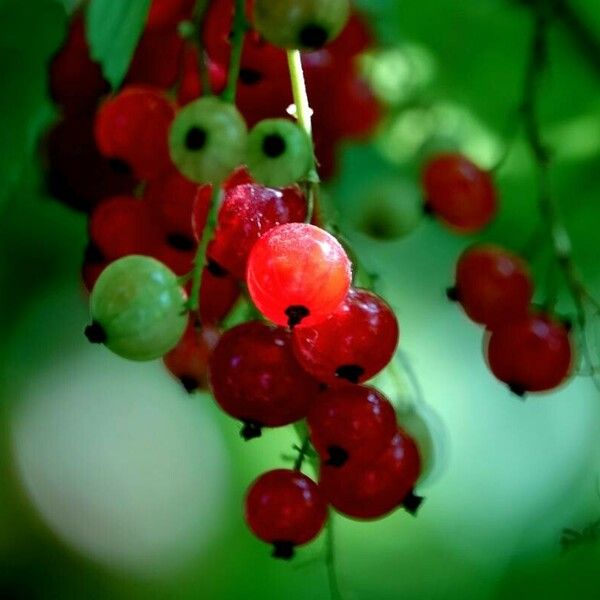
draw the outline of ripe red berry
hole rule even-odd
[[[200,97],[203,93],[197,50],[193,47],[188,47],[185,53],[182,78],[178,90],[177,97],[178,103],[182,106]],[[219,94],[224,90],[227,82],[227,72],[223,65],[216,62],[207,57],[206,62],[212,93]]]
[[[219,211],[215,237],[208,250],[208,256],[239,279],[244,279],[249,254],[257,240],[268,231],[277,225],[293,222],[303,222],[306,215],[306,201],[298,187],[293,187],[276,190],[253,183],[234,187],[226,192]]]
[[[456,286],[449,291],[449,297],[457,300],[472,320],[485,326],[489,329],[493,329],[503,324],[526,316],[533,296],[533,285],[527,264],[518,256],[500,247],[489,244],[479,244],[468,249],[461,255],[456,268]]]
[[[396,418],[394,408],[384,396],[373,388],[362,386],[346,386],[342,388],[329,390],[322,394],[317,402],[312,404],[307,418],[311,442],[326,465],[335,467],[363,465],[377,459],[389,445],[397,430]]]
[[[487,343],[487,358],[493,374],[501,381],[507,384],[514,393],[521,396],[528,392],[539,392],[554,389],[564,382],[570,373],[573,360],[572,349],[568,327],[545,313],[533,313],[521,319],[507,323],[492,332]]]
[[[294,349],[301,366],[322,382],[334,385],[341,381],[356,383],[367,381],[387,365],[395,352],[399,335],[398,325],[393,312],[386,302],[375,294],[366,290],[351,288],[343,302],[329,318],[313,326],[294,329]]]
[[[298,364],[292,350],[290,333],[284,329],[269,326],[254,320],[235,327],[224,334],[212,355],[209,367],[210,383],[215,399],[224,411],[245,423],[242,434],[245,439],[259,436],[262,426],[275,427],[287,425],[305,417],[311,403],[319,392],[319,383],[304,372]]]
[[[103,77],[100,66],[91,59],[87,42],[83,14],[79,13],[72,19],[67,38],[63,46],[54,57],[50,66],[49,78],[51,97],[67,114],[87,114],[93,111],[100,97],[109,91],[109,85]]]
[[[358,519],[374,519],[383,517],[403,504],[411,513],[415,511],[421,500],[412,492],[420,472],[420,462],[418,450],[413,440],[400,429],[382,454],[367,466],[353,466],[349,464],[339,468],[321,464],[319,484],[323,494],[336,510],[350,517]]]
[[[497,207],[496,190],[490,174],[480,168],[461,154],[442,154],[431,159],[425,166],[422,178],[427,209],[448,226],[460,233],[472,233],[481,230],[492,220],[496,213]]]
[[[141,200],[127,196],[117,196],[103,201],[95,208],[91,216],[89,224],[90,237],[106,258],[111,261],[128,255],[137,254],[149,255],[161,238],[160,231],[153,219],[147,204]]]
[[[152,0],[146,23],[146,29],[151,30],[173,27],[176,27],[179,22],[191,18],[196,0]]]
[[[178,276],[184,276],[192,271],[196,252],[196,243],[193,237],[189,237],[184,235],[175,233],[165,235],[159,243],[153,247],[149,254],[167,266]]]
[[[240,296],[241,292],[239,282],[233,277],[220,269],[217,264],[210,263],[203,269],[200,290],[200,306],[199,311],[200,319],[203,324],[215,324],[219,322],[227,316]]]
[[[297,326],[310,326],[322,321],[333,313],[343,301],[349,289],[351,281],[351,263],[342,246],[332,235],[314,225],[302,223],[292,223],[272,228],[254,245],[248,261],[247,282],[250,295],[257,307],[267,318],[280,325]]]
[[[149,87],[132,86],[124,88],[121,92],[104,102],[96,115],[95,136],[98,147],[104,156],[121,160],[128,164],[140,179],[153,179],[167,173],[173,168],[169,157],[168,138],[170,125],[175,115],[174,107],[160,91]]]
[[[322,529],[327,518],[327,506],[316,483],[300,472],[286,469],[277,469],[265,473],[253,482],[248,491],[245,501],[245,519],[252,532],[260,539],[274,546],[273,557],[287,559],[293,556],[295,546],[302,545],[316,538]]]
[[[171,374],[180,381],[187,392],[191,393],[196,390],[206,388],[208,384],[208,360],[218,341],[220,335],[218,330],[213,327],[204,327],[197,325],[191,320],[184,335],[176,347],[167,354],[163,359],[166,367]]]

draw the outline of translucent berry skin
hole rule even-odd
[[[548,315],[535,313],[500,327],[492,332],[487,344],[487,359],[493,374],[501,381],[507,384],[512,391],[518,395],[523,395],[528,392],[540,392],[555,389],[566,380],[570,373],[573,361],[573,352],[569,332],[566,326]]]
[[[186,296],[174,273],[158,261],[148,257],[138,256],[129,256],[111,263],[101,274],[94,287],[90,299],[90,309],[92,324],[86,331],[90,341],[102,342],[113,352],[127,359],[139,361],[153,360],[162,356],[177,345],[186,328],[188,317],[184,307]]]
[[[401,505],[414,488],[420,472],[420,460],[417,448],[413,440],[402,430],[398,431],[382,454],[367,466],[348,466],[334,467],[321,463],[319,484],[323,494],[329,503],[340,513],[356,519],[366,520],[384,517]]]
[[[254,245],[249,258],[246,278],[250,296],[259,310],[270,320],[281,325],[304,327],[314,325],[324,320],[338,308],[348,293],[351,281],[351,263],[342,246],[332,235],[314,225],[302,223],[280,225],[270,230]]]
[[[245,276],[248,257],[257,240],[272,228],[285,223],[296,222],[303,222],[306,216],[306,202],[298,186],[277,190],[252,183],[238,186],[226,191],[218,216],[215,238],[209,246],[208,256],[229,272],[242,280]]]
[[[204,327],[198,326],[191,320],[183,336],[175,348],[165,355],[163,359],[165,366],[172,375],[181,382],[186,391],[190,393],[199,389],[205,389],[208,385],[208,360],[218,341],[220,334],[218,330],[212,327]]]
[[[117,196],[103,201],[96,207],[91,215],[89,226],[90,237],[103,254],[109,260],[114,260],[132,254],[150,254],[160,239],[160,231],[152,216],[147,203],[130,196]]]
[[[322,382],[332,385],[349,382],[356,383],[367,381],[387,365],[391,359],[397,346],[399,335],[399,328],[393,312],[384,300],[375,294],[366,290],[351,288],[343,302],[331,316],[316,325],[294,329],[294,350],[301,366]]]
[[[461,154],[442,154],[431,159],[425,166],[422,178],[427,209],[443,222],[458,233],[472,233],[482,230],[496,215],[497,205],[495,186],[489,173],[483,170]]]
[[[284,329],[273,327],[254,320],[232,328],[222,336],[210,359],[209,368],[210,384],[216,401],[226,413],[246,424],[246,429],[243,433],[244,437],[255,437],[260,434],[260,427],[275,427],[287,425],[305,417],[311,403],[319,392],[319,383],[304,372],[298,364],[292,351],[290,333]],[[255,435],[246,436],[248,428],[254,428]]]
[[[334,39],[341,31],[348,20],[350,9],[348,0],[279,0],[275,3],[271,0],[254,0],[254,21],[257,31],[266,39],[273,44],[282,48],[312,50],[322,47]]]
[[[245,498],[245,519],[252,532],[263,541],[274,545],[274,558],[291,558],[295,546],[303,545],[316,538],[322,529],[327,519],[327,506],[316,483],[301,472],[285,469],[276,469],[263,474],[252,483]]]
[[[182,174],[189,179],[198,183],[219,183],[225,179],[235,167],[242,163],[246,147],[247,131],[243,118],[234,106],[215,97],[204,97],[190,103],[180,110],[170,130],[169,143],[172,160]]]
[[[467,314],[472,320],[490,329],[494,329],[504,324],[527,316],[533,295],[533,285],[527,264],[518,256],[500,247],[489,244],[479,244],[468,249],[461,255],[456,268],[456,285],[453,292]]]
[[[390,403],[383,395],[373,388],[362,386],[345,386],[344,388],[326,390],[310,408],[307,420],[311,441],[324,463],[333,467],[365,465],[377,459],[389,445],[397,430],[395,411]]]
[[[129,86],[102,104],[96,116],[95,129],[95,138],[100,151],[105,157],[122,160],[129,165],[139,179],[149,180],[161,176],[172,169],[167,143],[169,129],[175,114],[174,106],[170,103],[161,91],[149,87],[137,86]]]
[[[272,187],[279,187],[295,183],[305,177],[311,165],[313,150],[307,134],[296,124],[285,119],[266,119],[255,126],[248,136],[247,163],[251,176],[259,182]]]

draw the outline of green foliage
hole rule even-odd
[[[89,6],[86,19],[88,39],[92,57],[100,63],[105,77],[115,89],[119,87],[128,70],[135,49],[143,30],[150,4],[150,0],[92,0]]]

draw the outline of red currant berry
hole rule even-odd
[[[430,160],[425,166],[423,173],[423,185],[427,209],[448,226],[460,233],[472,233],[481,230],[492,220],[496,213],[497,203],[495,187],[491,175],[460,154],[442,154]]]
[[[180,381],[187,392],[191,393],[199,389],[207,389],[208,381],[208,360],[218,341],[220,335],[218,330],[212,327],[200,327],[190,321],[185,333],[178,345],[163,358],[166,367],[171,374]]]
[[[383,395],[373,388],[362,386],[346,386],[342,388],[329,390],[322,394],[318,401],[313,403],[308,414],[308,424],[311,441],[325,464],[335,467],[365,464],[378,458],[389,445],[397,430],[395,411],[390,403]]]
[[[151,250],[150,255],[169,267],[177,276],[181,277],[191,272],[193,268],[197,245],[195,239],[178,233],[166,234],[160,243]]]
[[[200,291],[200,307],[199,309],[200,319],[203,324],[215,324],[219,322],[227,316],[239,298],[241,293],[239,282],[213,262],[209,262],[203,271],[202,275]]]
[[[394,354],[398,341],[399,333],[397,321],[391,309],[384,300],[373,293],[366,290],[351,288],[345,300],[329,318],[313,326],[294,329],[294,349],[301,366],[322,382],[334,385],[342,380],[357,383],[370,379],[388,364]]]
[[[168,138],[170,125],[175,115],[174,107],[160,91],[147,87],[140,87],[129,86],[102,104],[96,116],[95,135],[98,147],[103,155],[126,162],[140,179],[152,179],[171,171],[172,165],[169,157]]]
[[[335,467],[322,464],[320,471],[320,487],[324,495],[334,508],[343,514],[358,519],[374,519],[383,517],[403,504],[412,511],[416,510],[420,499],[412,492],[420,472],[420,462],[418,450],[413,440],[400,429],[381,455],[367,466],[353,466],[349,464],[342,467]]]
[[[90,237],[108,260],[114,260],[131,254],[150,254],[160,239],[160,230],[154,221],[146,203],[133,197],[123,196],[117,196],[103,201],[96,207],[91,216],[89,224]]]
[[[146,24],[146,29],[151,30],[166,28],[171,27],[176,27],[179,22],[191,18],[196,0],[152,0]]]
[[[226,332],[222,337],[212,355],[209,365],[210,384],[216,401],[226,413],[246,424],[241,434],[247,439],[259,436],[262,426],[275,427],[287,425],[305,417],[312,401],[319,392],[319,383],[304,372],[298,364],[292,350],[290,333],[285,330],[254,321],[242,324]]]
[[[238,186],[227,191],[219,211],[215,237],[208,251],[210,257],[229,272],[240,279],[244,278],[249,254],[257,240],[269,230],[281,224],[293,222],[303,222],[306,216],[306,200],[297,186],[278,190],[252,183]]]
[[[235,169],[229,177],[223,182],[222,186],[223,192],[228,192],[239,185],[247,184],[256,183],[250,174],[248,169],[244,164]]]
[[[293,556],[295,547],[315,539],[322,529],[327,519],[327,506],[316,483],[300,472],[286,469],[277,469],[265,473],[253,482],[248,491],[245,501],[245,518],[249,527],[258,538],[274,546],[273,557],[287,559]]]
[[[109,85],[103,77],[100,66],[91,59],[87,42],[83,15],[79,12],[72,20],[66,41],[52,61],[49,74],[50,90],[52,98],[67,114],[86,114],[94,110],[99,98],[109,90]]]
[[[182,78],[180,84],[177,97],[178,103],[182,106],[187,104],[200,97],[203,93],[202,82],[200,76],[200,70],[198,58],[198,51],[194,48],[188,48],[185,54]],[[211,86],[211,91],[215,94],[220,94],[225,88],[227,81],[227,71],[223,66],[207,57],[206,61],[209,78]]]
[[[489,244],[479,244],[468,249],[461,255],[456,268],[456,286],[449,291],[449,296],[457,300],[472,320],[485,326],[489,329],[493,329],[503,324],[526,316],[533,296],[533,285],[527,265],[521,258],[502,248]]]
[[[571,343],[568,328],[550,316],[542,313],[534,313],[523,318],[506,324],[492,332],[487,344],[487,358],[493,374],[501,381],[507,384],[514,393],[521,396],[528,392],[539,392],[554,389],[564,382],[570,373],[573,360]]]
[[[351,281],[351,264],[341,244],[330,234],[314,225],[302,223],[292,223],[275,227],[268,232],[254,245],[248,261],[247,282],[250,295],[257,307],[267,318],[280,325],[297,326],[310,326],[324,320],[337,309],[347,295]]]

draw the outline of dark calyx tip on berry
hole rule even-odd
[[[212,259],[208,259],[206,267],[207,271],[215,277],[221,278],[226,276],[230,273],[217,262]]]
[[[434,212],[431,205],[428,201],[425,201],[423,205],[423,213],[427,216],[431,216],[435,213]]]
[[[310,311],[304,306],[300,305],[292,305],[285,310],[285,314],[288,318],[288,326],[292,328],[299,324],[302,320],[310,315]]]
[[[109,166],[115,173],[125,175],[131,174],[132,171],[131,168],[127,162],[119,158],[112,158],[108,160]]]
[[[179,379],[185,390],[190,394],[199,389],[199,384],[196,378],[192,376],[183,375]]]
[[[573,323],[570,319],[566,318],[565,318],[561,321],[564,328],[567,332],[570,332],[573,328]]]
[[[270,158],[277,158],[284,154],[286,150],[286,143],[282,136],[276,133],[274,134],[270,134],[264,137],[262,145],[262,149],[265,155]]]
[[[355,384],[359,383],[361,377],[364,373],[364,369],[359,365],[353,364],[343,365],[337,368],[335,372],[336,377],[343,379]]]
[[[448,299],[449,300],[453,302],[458,302],[459,300],[459,296],[458,289],[454,286],[446,288],[446,295]]]
[[[241,437],[246,441],[261,437],[262,433],[262,424],[258,423],[259,422],[248,420],[250,421],[244,421],[243,426],[240,432]]]
[[[101,325],[98,322],[94,321],[86,327],[84,332],[86,337],[91,343],[102,344],[107,341],[107,336],[105,331]]]
[[[512,393],[518,396],[519,398],[524,399],[526,395],[527,390],[526,389],[522,384],[516,383],[507,383],[508,387]]]
[[[239,74],[239,79],[243,84],[248,85],[255,85],[261,82],[263,78],[262,73],[257,70],[248,68],[241,68]]]
[[[294,543],[287,541],[282,541],[278,540],[273,542],[273,551],[272,556],[275,558],[287,560],[291,559],[294,555]]]
[[[309,23],[302,28],[299,33],[299,38],[300,43],[303,47],[317,49],[323,47],[327,41],[328,37],[328,32],[323,26],[315,23]]]
[[[189,236],[179,233],[175,232],[173,233],[169,233],[166,237],[166,241],[168,245],[177,250],[184,252],[191,251],[195,249],[196,245],[194,239]]]
[[[424,501],[424,498],[415,494],[414,491],[410,491],[404,499],[402,505],[408,513],[412,515],[416,515],[420,507]]]
[[[185,145],[188,150],[195,151],[201,150],[206,145],[207,139],[207,134],[205,130],[199,127],[195,126],[189,129],[186,135],[185,141]]]
[[[337,446],[329,446],[327,449],[329,457],[325,464],[332,467],[342,467],[348,460],[349,456],[347,451],[341,447]]]

